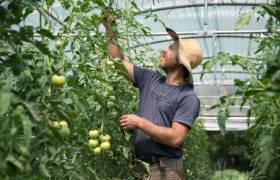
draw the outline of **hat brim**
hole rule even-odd
[[[190,85],[193,85],[193,78],[192,74],[191,65],[187,63],[189,61],[181,60],[183,57],[181,55],[181,51],[180,44],[181,38],[179,38],[178,34],[173,30],[171,28],[165,27],[166,31],[171,37],[173,40],[177,45],[178,55],[180,63],[186,67],[189,72],[189,76],[188,76],[187,80]]]
[[[166,31],[172,38],[175,42],[178,42],[179,41],[179,37],[177,33],[173,30],[167,27],[165,27]]]

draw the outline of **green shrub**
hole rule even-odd
[[[208,134],[208,139],[209,145],[209,151],[210,157],[212,162],[216,164],[219,160],[225,163],[227,169],[235,169],[241,171],[251,171],[249,155],[251,150],[250,145],[249,147],[248,137],[246,137],[246,133],[243,131],[228,131],[223,135],[218,131],[210,131],[206,133]]]
[[[224,171],[219,171],[215,172],[214,176],[210,179],[213,180],[247,180],[249,178],[247,173],[241,172],[233,169],[229,169]]]
[[[184,153],[183,157],[184,161],[184,175],[185,179],[192,180],[192,179],[197,180],[201,179],[205,180],[209,179],[210,175],[210,159],[208,151],[207,135],[205,131],[204,131],[201,123],[200,120],[196,120],[196,122],[193,127],[192,129],[187,136],[187,137],[184,143],[184,147],[183,149]]]

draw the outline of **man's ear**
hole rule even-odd
[[[175,57],[177,57],[176,60],[179,64],[181,64],[179,58],[179,52],[177,48],[176,49],[177,56]]]
[[[176,62],[178,62],[179,65],[181,65],[180,61],[178,56],[177,55]]]

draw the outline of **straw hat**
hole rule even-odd
[[[178,51],[178,56],[180,63],[186,67],[189,72],[189,77],[188,75],[187,82],[190,84],[188,85],[193,85],[192,69],[196,68],[202,61],[202,52],[201,48],[199,44],[196,40],[192,39],[180,39],[176,32],[171,29],[166,27],[166,29],[167,33],[171,36],[174,41]]]

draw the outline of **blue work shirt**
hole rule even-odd
[[[139,88],[140,96],[140,100],[138,110],[138,115],[152,122],[157,125],[165,127],[171,127],[173,122],[179,122],[187,126],[191,129],[193,123],[196,117],[198,116],[200,107],[200,102],[197,96],[193,90],[187,84],[177,85],[166,84],[166,77],[157,72],[134,65],[134,78],[135,82],[134,85]],[[146,135],[142,130],[136,128],[135,133],[135,148],[137,156],[152,156],[150,155],[159,156],[177,158],[182,157],[182,145],[178,148],[171,147],[157,142],[153,140],[150,136]]]

